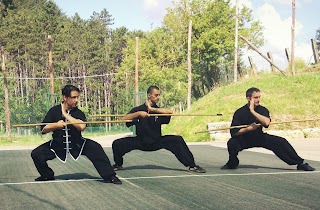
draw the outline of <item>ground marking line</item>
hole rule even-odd
[[[263,175],[272,175],[291,174],[305,174],[316,173],[320,173],[320,171],[300,171],[297,171],[293,172],[278,172],[252,173],[234,174],[198,174],[186,175],[168,176],[163,176],[145,177],[135,177],[123,178],[127,180],[142,179],[148,179],[165,178],[176,178],[195,177],[214,177],[233,176],[244,176]]]
[[[143,177],[136,177],[120,178],[120,180],[129,180],[148,179],[171,178],[177,178],[198,177],[213,177],[234,176],[244,176],[265,175],[274,175],[295,174],[309,174],[320,173],[320,171],[296,171],[294,172],[277,172],[253,173],[233,174],[200,174],[184,175],[168,176],[170,175],[164,176]],[[60,180],[46,181],[30,182],[10,183],[0,183],[0,186],[11,185],[19,185],[32,184],[57,183],[74,182],[95,181],[101,181],[104,179],[71,179],[69,180]]]

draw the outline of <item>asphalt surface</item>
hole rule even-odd
[[[295,166],[289,166],[267,151],[244,151],[239,154],[240,164],[239,168],[235,170],[221,170],[220,167],[227,161],[228,155],[225,141],[217,142],[193,143],[188,145],[195,158],[196,163],[205,168],[208,173],[196,174],[190,172],[177,160],[173,154],[165,150],[161,150],[154,152],[132,151],[124,156],[124,170],[118,171],[117,175],[124,182],[121,186],[103,182],[90,161],[82,156],[77,162],[70,159],[64,164],[56,159],[47,162],[55,172],[56,181],[47,182],[34,182],[35,178],[39,176],[33,164],[30,154],[32,148],[6,148],[0,151],[0,209],[117,209],[279,209],[283,210],[292,209],[320,209],[320,171],[310,172],[297,171]],[[300,155],[305,158],[308,152],[318,151],[320,147],[317,139],[290,141]],[[101,137],[94,139],[104,146],[107,155],[113,164],[111,144],[114,139],[122,137],[123,136]],[[319,153],[315,153],[308,160],[309,164],[320,170]]]

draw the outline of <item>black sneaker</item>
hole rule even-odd
[[[107,182],[120,185],[122,184],[121,180],[116,176],[111,176],[110,179],[106,180]]]
[[[41,176],[37,178],[36,177],[35,181],[51,181],[56,179],[53,177],[45,177]]]
[[[232,169],[236,169],[238,167],[231,167],[226,164],[222,166],[221,169],[224,170]]]
[[[123,170],[123,167],[121,166],[119,166],[115,164],[115,165],[112,166],[114,171],[121,170]]]
[[[298,164],[297,166],[297,170],[310,171],[315,171],[315,168],[314,168],[308,165],[310,164],[306,163],[301,163],[303,164]]]
[[[191,167],[189,167],[189,171],[191,172],[200,173],[206,173],[206,170],[201,167],[196,165],[197,166]]]

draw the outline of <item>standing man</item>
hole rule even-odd
[[[230,129],[231,138],[227,143],[229,155],[229,161],[220,169],[236,169],[239,164],[238,153],[245,149],[256,147],[262,147],[272,151],[283,161],[290,165],[297,165],[297,170],[310,171],[316,170],[303,160],[296,152],[289,142],[285,139],[281,137],[267,134],[262,131],[262,127],[267,128],[271,121],[268,109],[260,105],[260,100],[261,94],[259,89],[252,87],[246,91],[247,104],[237,110],[234,114],[231,126],[248,125],[246,128],[236,128]]]
[[[42,135],[53,131],[52,140],[51,140],[39,146],[32,151],[31,156],[37,169],[41,176],[35,179],[35,181],[49,181],[55,179],[53,170],[48,166],[47,161],[56,158],[65,163],[69,152],[71,156],[76,161],[81,155],[85,155],[92,163],[102,178],[107,182],[118,184],[122,184],[120,180],[117,178],[108,158],[100,144],[92,140],[88,139],[82,137],[81,132],[86,128],[86,124],[81,124],[81,122],[85,122],[86,118],[83,112],[76,107],[79,98],[80,90],[76,87],[72,85],[66,85],[62,90],[63,102],[59,105],[52,107],[47,113],[42,123],[49,123],[40,127]],[[78,123],[76,124],[66,124],[69,123]]]
[[[134,107],[128,114],[123,117],[123,120],[131,120],[133,122],[127,123],[127,127],[134,125],[136,126],[136,137],[127,137],[116,140],[113,142],[112,146],[114,157],[115,165],[113,166],[114,170],[118,170],[122,169],[123,161],[123,156],[127,153],[133,150],[152,151],[156,151],[161,149],[165,149],[171,151],[184,166],[189,167],[188,171],[202,173],[207,172],[202,168],[195,164],[194,158],[184,140],[181,136],[169,135],[162,136],[161,131],[161,125],[170,123],[170,116],[149,116],[149,114],[172,114],[171,109],[159,108],[157,104],[160,98],[160,89],[156,86],[150,86],[147,91],[147,99],[145,103],[137,107]]]

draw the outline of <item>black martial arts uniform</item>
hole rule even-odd
[[[259,126],[256,130],[248,132],[238,136],[234,135],[242,128],[236,128],[230,129],[230,133],[232,138],[227,142],[229,155],[229,160],[226,165],[230,168],[235,168],[239,165],[238,153],[245,149],[256,147],[261,147],[273,151],[275,155],[285,162],[290,165],[297,165],[303,163],[304,160],[299,156],[289,142],[285,139],[281,137],[267,134],[262,131],[262,126]],[[251,113],[247,104],[235,111],[233,118],[231,126],[245,125],[249,125],[253,123],[260,123]],[[270,118],[268,109],[260,105],[255,107],[255,111],[260,114],[268,118]]]
[[[61,162],[66,162],[68,152],[74,160],[78,159],[80,155],[85,155],[93,164],[96,169],[100,175],[104,180],[109,180],[115,173],[106,154],[100,144],[92,140],[82,137],[81,131],[77,130],[73,125],[67,125],[62,129],[58,129],[54,130],[52,136],[52,140],[49,141],[39,146],[32,151],[31,155],[35,165],[38,171],[42,177],[48,177],[46,178],[54,177],[54,173],[52,169],[48,166],[47,161],[53,159],[57,157]],[[43,123],[52,123],[57,122],[60,120],[67,122],[65,118],[63,117],[60,104],[51,108],[48,112],[43,121]],[[68,110],[68,114],[77,119],[81,120],[85,122],[86,118],[83,112],[76,107],[69,111]],[[41,126],[41,131],[45,126],[45,125]]]
[[[154,151],[164,149],[171,151],[184,166],[189,167],[196,167],[195,163],[194,158],[191,152],[186,144],[184,140],[181,136],[172,135],[168,135],[162,136],[161,131],[161,124],[169,124],[171,116],[151,116],[153,117],[140,118],[134,119],[133,122],[127,123],[127,127],[134,125],[136,126],[136,137],[127,137],[116,140],[113,142],[112,146],[115,164],[117,166],[123,166],[123,156],[127,153],[133,150]],[[143,111],[148,112],[148,107],[144,104],[139,106],[132,109],[129,113],[134,113],[139,111]],[[154,105],[155,108],[160,108],[156,105]],[[148,113],[151,114],[156,114],[154,113]]]

